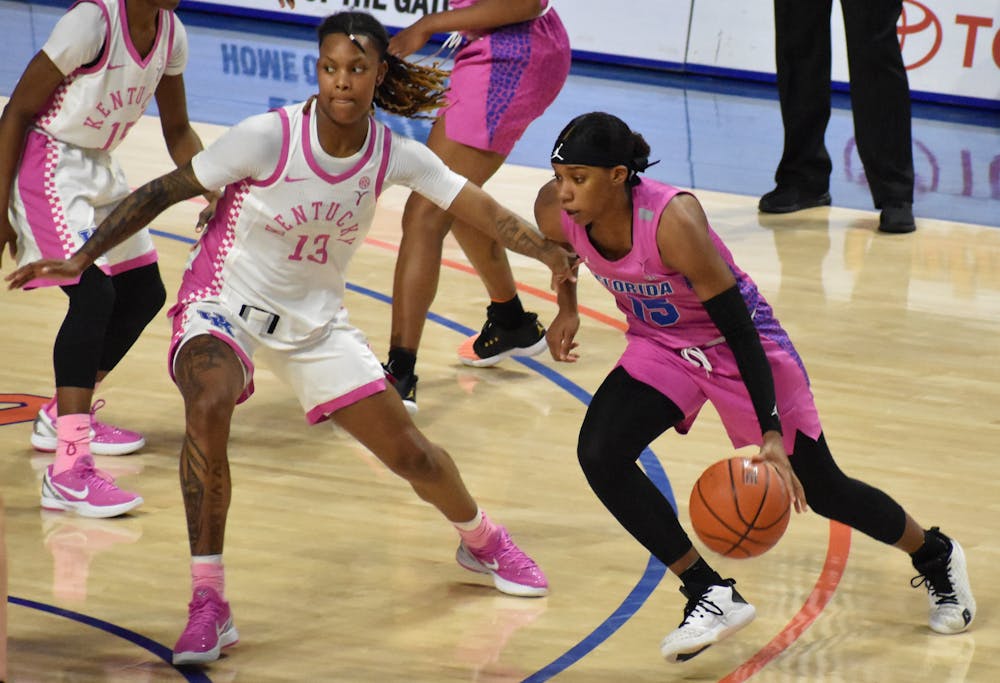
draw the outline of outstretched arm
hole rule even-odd
[[[425,15],[390,39],[389,52],[400,58],[404,58],[422,48],[434,34],[447,33],[455,31],[476,32],[530,20],[537,16],[541,10],[541,0],[482,0],[469,7],[448,10]]]
[[[552,270],[555,283],[570,279],[575,280],[574,268],[575,256],[541,234],[528,223],[498,203],[488,194],[472,182],[467,182],[447,210],[456,218],[475,227],[513,251],[542,261]]]
[[[79,250],[69,260],[41,260],[23,266],[6,277],[10,289],[20,288],[35,279],[42,277],[54,279],[72,279],[77,277],[99,257],[147,225],[167,208],[179,202],[207,192],[194,175],[189,162],[182,167],[145,184],[126,197],[100,225]]]
[[[546,330],[546,338],[553,360],[564,362],[576,362],[580,355],[574,351],[579,347],[575,339],[580,326],[578,307],[576,278],[552,283],[557,295],[558,313]],[[534,209],[536,221],[542,234],[547,238],[571,251],[561,224],[561,209],[559,204],[555,180],[551,180],[541,188],[537,196]],[[574,276],[578,271],[578,262],[574,266]]]

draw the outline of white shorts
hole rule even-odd
[[[347,309],[341,308],[322,334],[292,348],[284,341],[279,349],[269,343],[268,335],[275,322],[272,316],[244,307],[242,317],[215,300],[204,300],[176,306],[167,314],[173,318],[173,332],[168,359],[171,378],[176,382],[174,365],[179,347],[195,336],[209,334],[228,344],[241,360],[245,371],[244,390],[237,402],[244,402],[253,392],[253,356],[259,352],[264,356],[269,367],[293,389],[311,425],[327,419],[333,412],[386,389],[385,372],[362,332],[349,324]]]
[[[110,155],[103,151],[85,149],[58,141],[32,129],[27,136],[18,172],[12,187],[8,217],[18,236],[17,262],[22,265],[41,259],[68,259],[90,236],[96,227],[131,191],[120,167]],[[109,276],[156,262],[157,256],[149,231],[145,228],[109,251],[94,263]],[[28,283],[25,289],[46,286],[76,284],[65,280],[36,279]]]

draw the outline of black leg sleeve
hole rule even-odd
[[[56,387],[94,388],[104,345],[105,336],[115,303],[115,292],[110,280],[97,266],[91,266],[85,270],[77,284],[60,287],[69,298],[69,308],[54,342],[53,357]]]
[[[589,484],[601,501],[624,528],[652,554],[669,566],[693,547],[668,500],[645,474],[636,461],[651,441],[683,419],[680,409],[669,399],[651,387],[634,379],[619,366],[610,373],[595,394],[589,406],[579,435],[578,459]]]
[[[803,486],[809,506],[821,516],[841,522],[877,540],[890,545],[900,541],[905,527],[905,513],[900,505],[885,493],[861,481],[847,477],[836,464],[822,434],[817,441],[811,440],[799,431],[796,435],[794,452],[790,459],[792,467]]]
[[[141,333],[163,307],[166,299],[165,289],[156,262],[149,265],[124,272],[111,278],[115,293],[115,304],[107,329],[99,370],[110,371],[118,364],[135,342]]]

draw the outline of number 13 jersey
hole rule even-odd
[[[347,264],[366,237],[374,219],[376,200],[387,185],[404,184],[446,210],[467,180],[449,169],[425,146],[403,136],[394,136],[386,126],[369,118],[367,138],[357,153],[343,159],[326,154],[318,142],[313,100],[246,119],[193,159],[192,167],[200,183],[209,190],[227,186],[215,214],[192,255],[179,292],[179,304],[215,299],[237,315],[246,305],[279,317],[270,338],[273,344],[297,344],[319,335],[342,307]]]

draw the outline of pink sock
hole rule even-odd
[[[91,418],[90,413],[84,414],[73,414],[62,416],[56,421],[57,441],[56,455],[53,465],[53,474],[59,474],[72,468],[73,464],[78,457],[90,455],[90,436]]]
[[[224,599],[224,569],[221,555],[213,555],[209,556],[200,556],[192,558],[191,570],[193,590],[197,591],[200,588],[210,588],[214,590]]]
[[[487,546],[494,536],[499,533],[499,529],[482,511],[477,511],[477,516],[468,522],[454,525],[465,545],[471,549],[479,550]]]

